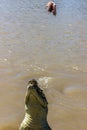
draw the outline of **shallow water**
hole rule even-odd
[[[87,69],[87,10],[87,0],[63,0],[55,1],[57,5],[57,15],[55,16],[47,12],[45,6],[47,2],[46,0],[41,1],[37,0],[14,0],[2,0],[0,3],[0,90],[1,94],[0,99],[0,130],[8,130],[12,129],[17,130],[24,116],[24,100],[26,89],[27,84],[29,79],[36,78],[43,89],[47,97],[49,104],[48,122],[53,130],[87,130]]]

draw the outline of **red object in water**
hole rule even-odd
[[[53,15],[56,15],[56,6],[55,2],[51,1],[49,1],[46,6],[48,11],[53,13]]]

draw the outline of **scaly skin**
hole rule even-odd
[[[48,104],[45,95],[43,94],[43,91],[38,87],[37,82],[35,80],[32,80],[29,82],[28,89],[26,93],[26,97],[25,97],[25,117],[24,117],[24,120],[22,122],[20,126],[19,130],[51,130],[51,128],[49,126],[47,121],[47,113],[48,113],[48,108],[47,105]],[[35,81],[34,83],[33,81]],[[35,83],[36,82],[36,84]]]

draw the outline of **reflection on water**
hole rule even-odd
[[[12,129],[17,130],[23,118],[24,114],[24,100],[26,89],[27,84],[29,79],[36,78],[43,89],[48,99],[49,104],[49,108],[48,121],[53,130],[59,129],[64,130],[87,130],[87,100],[86,102],[87,96],[87,25],[86,27],[87,21],[87,0],[63,0],[55,1],[57,5],[57,16],[48,13],[45,7],[47,1],[45,0],[43,2],[38,0],[37,1],[25,0],[2,0],[0,3],[0,90],[1,94],[0,99],[0,130],[5,130]]]

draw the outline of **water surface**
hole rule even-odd
[[[57,7],[57,14],[55,17],[46,10],[45,6],[47,2],[46,0],[41,1],[37,0],[1,0],[0,3],[0,96],[0,130],[10,130],[12,129],[17,130],[24,116],[24,100],[26,89],[27,84],[29,79],[36,78],[43,89],[47,97],[49,104],[48,122],[53,130],[87,130],[87,69],[87,0],[55,0]]]

